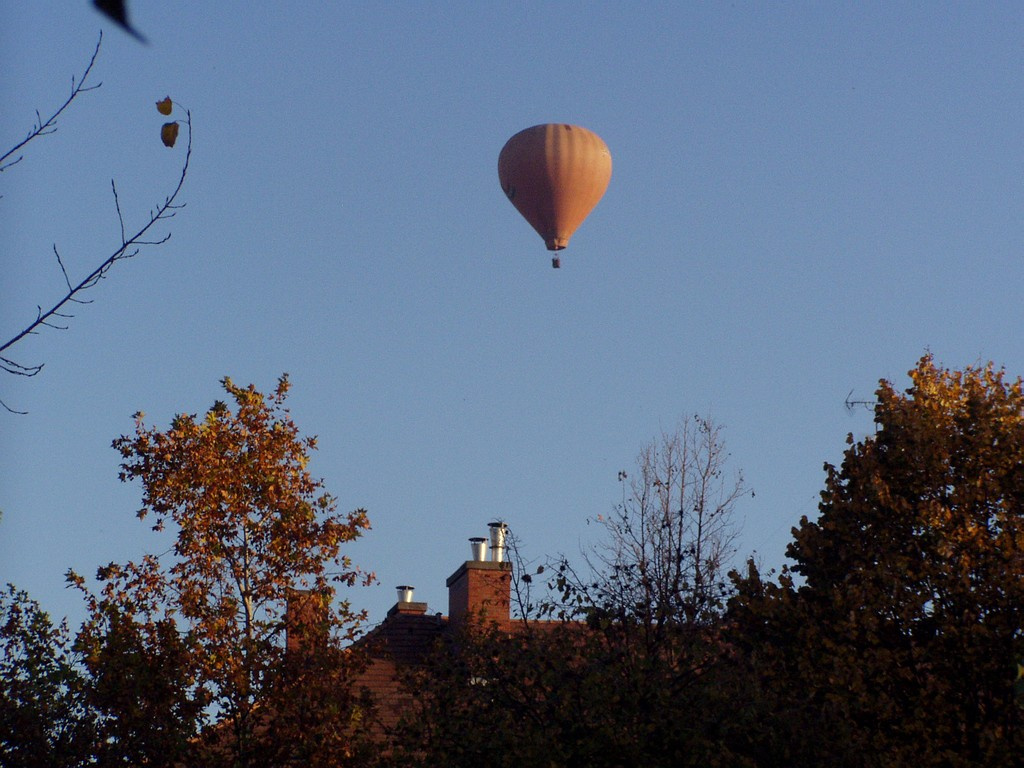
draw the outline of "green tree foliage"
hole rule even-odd
[[[455,636],[445,638],[425,667],[410,670],[405,684],[415,695],[414,704],[396,730],[389,765],[504,766],[533,765],[606,765],[601,749],[609,743],[609,735],[601,731],[607,721],[588,714],[602,700],[591,665],[596,658],[585,634],[573,633],[570,625],[556,622],[548,626],[529,621],[512,628],[471,624]]]
[[[985,766],[1021,764],[1024,753],[1024,712],[1015,701],[1014,682],[1024,651],[1024,403],[1020,380],[1011,381],[991,366],[954,371],[941,369],[926,355],[910,373],[911,387],[902,393],[883,380],[877,393],[875,434],[851,444],[840,467],[826,466],[827,478],[817,520],[802,519],[787,553],[796,564],[775,583],[765,581],[751,563],[732,605],[736,642],[749,652],[751,692],[764,709],[764,726],[750,738],[760,765],[907,766]]]
[[[191,754],[204,709],[211,701],[210,691],[200,678],[200,648],[193,633],[180,630],[177,620],[163,612],[163,598],[151,584],[144,589],[118,581],[128,576],[126,569],[113,565],[100,569],[99,578],[107,584],[123,584],[124,590],[107,590],[100,596],[85,592],[89,618],[77,634],[74,647],[81,653],[87,674],[88,703],[96,718],[99,737],[93,749],[98,766],[175,765]],[[75,583],[84,589],[84,583],[73,576]]]
[[[742,727],[749,712],[728,698],[742,683],[729,679],[735,668],[721,662],[722,647],[715,636],[696,632],[689,640],[687,658],[677,665],[639,651],[631,658],[623,647],[609,642],[609,634],[583,624],[531,622],[512,629],[478,627],[445,642],[427,667],[413,671],[407,684],[416,694],[415,704],[396,731],[391,765],[502,766],[709,766],[713,768],[739,768],[753,764],[731,750],[731,730]]]
[[[903,393],[884,380],[877,393],[874,434],[849,444],[840,466],[828,466],[817,519],[802,519],[787,552],[794,564],[771,580],[750,561],[727,604],[722,575],[731,547],[730,516],[744,484],[728,476],[719,431],[702,419],[646,448],[620,505],[600,520],[607,537],[577,567],[564,558],[537,569],[526,569],[514,548],[513,592],[522,616],[513,622],[468,625],[445,638],[427,664],[406,671],[412,704],[378,756],[384,765],[477,765],[913,768],[1021,765],[1024,745],[1024,386],[991,366],[946,371],[926,355],[910,373],[911,386]],[[358,737],[373,713],[350,683],[359,661],[343,643],[355,637],[360,616],[333,602],[333,588],[361,578],[339,549],[366,525],[365,512],[337,515],[334,501],[306,471],[313,440],[300,437],[283,404],[289,386],[284,378],[271,396],[223,382],[236,407],[217,402],[203,419],[180,415],[165,432],[138,425],[134,435],[118,439],[125,479],[140,479],[145,494],[139,515],[173,531],[174,543],[166,555],[99,569],[96,595],[73,573],[69,578],[86,592],[90,617],[70,650],[66,628],[54,627],[34,603],[11,587],[1,598],[0,755],[5,765],[81,765],[335,766],[364,764],[373,758]],[[545,600],[530,597],[545,582],[551,591]],[[297,593],[304,608],[284,612]],[[284,629],[303,641],[285,646]]]
[[[113,442],[122,457],[122,481],[140,480],[144,493],[139,519],[153,519],[154,530],[173,532],[173,544],[166,554],[98,569],[99,593],[93,593],[82,578],[71,572],[68,579],[85,592],[90,616],[77,638],[95,683],[96,704],[104,711],[104,732],[110,764],[175,764],[200,752],[203,765],[260,766],[328,752],[339,765],[348,748],[342,740],[356,702],[347,683],[354,655],[341,653],[341,644],[354,638],[363,616],[333,599],[335,587],[367,579],[340,551],[369,525],[364,510],[337,514],[335,500],[306,469],[316,439],[301,436],[284,404],[290,384],[283,376],[271,396],[226,380],[222,383],[235,408],[219,401],[201,418],[179,414],[166,431],[146,427],[138,414],[135,433]],[[288,602],[298,589],[320,609],[286,618]],[[287,650],[286,628],[310,641]]]
[[[85,693],[86,686],[73,651],[66,624],[54,625],[47,614],[24,592],[8,584],[0,596],[0,764],[8,768],[36,767],[69,768],[87,765],[94,740],[93,721]]]

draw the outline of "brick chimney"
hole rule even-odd
[[[449,622],[454,628],[463,625],[467,619],[506,624],[510,619],[511,563],[504,560],[506,527],[504,523],[491,523],[490,527],[491,537],[491,559],[485,560],[486,547],[482,546],[479,538],[470,539],[471,549],[474,559],[463,563],[446,581],[449,592]]]
[[[452,626],[463,625],[467,617],[502,624],[510,621],[510,602],[511,562],[477,561],[466,561],[445,581],[449,591],[449,620]]]
[[[397,587],[398,596],[398,600],[394,606],[388,611],[387,615],[389,618],[396,615],[425,615],[427,608],[427,603],[423,602],[417,602],[413,601],[414,589],[412,586],[403,585]]]

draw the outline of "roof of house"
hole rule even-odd
[[[495,623],[499,626],[512,628],[509,608],[511,564],[503,561],[468,561],[459,566],[447,581],[449,592],[448,617],[439,613],[429,614],[427,603],[401,600],[391,609],[383,622],[358,641],[356,647],[366,652],[366,667],[355,679],[355,685],[368,693],[375,705],[374,721],[370,729],[381,737],[397,725],[403,713],[412,703],[414,695],[402,679],[404,674],[423,667],[442,638],[458,630],[471,618]],[[411,597],[411,588],[399,588],[400,597]]]

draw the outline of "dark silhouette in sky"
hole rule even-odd
[[[126,2],[115,0],[94,0],[95,7],[108,17],[141,42],[145,44],[148,42],[138,31],[133,28],[128,20]]]

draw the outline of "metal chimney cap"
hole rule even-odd
[[[473,537],[468,540],[471,546],[471,556],[473,562],[479,562],[486,561],[486,551],[487,553],[486,544],[487,540],[483,537]]]
[[[396,588],[398,595],[398,603],[409,603],[413,602],[413,593],[415,588],[413,586],[405,585],[401,585]]]
[[[508,526],[504,522],[498,521],[489,523],[491,550],[491,562],[502,562],[505,558],[505,542],[508,531]]]

